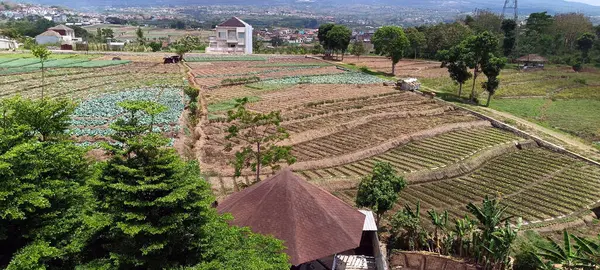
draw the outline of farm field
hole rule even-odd
[[[156,116],[154,129],[173,139],[173,144],[182,129],[180,120],[186,101],[181,90],[186,84],[183,73],[184,67],[180,65],[165,65],[151,59],[146,61],[114,60],[109,56],[87,55],[53,55],[45,64],[45,77],[43,82],[39,60],[28,55],[16,54],[0,55],[0,98],[6,98],[17,95],[30,98],[40,98],[43,86],[45,98],[72,98],[79,103],[72,120],[70,132],[81,145],[94,145],[100,141],[112,142],[109,137],[113,132],[109,127],[111,123],[123,115],[122,109],[117,105],[120,101],[133,100],[152,100],[167,106],[169,110]],[[150,119],[142,119],[146,122]]]
[[[390,162],[410,183],[402,193],[397,208],[420,201],[425,215],[427,209],[449,210],[453,217],[462,217],[467,213],[465,207],[468,202],[479,202],[487,195],[502,198],[503,203],[510,206],[510,215],[522,217],[529,226],[545,226],[586,213],[593,206],[599,204],[600,166],[540,147],[533,141],[510,132],[493,127],[491,123],[452,106],[411,92],[399,91],[390,86],[384,86],[384,78],[331,67],[318,60],[300,57],[265,56],[246,58],[216,58],[198,59],[190,65],[196,84],[203,85],[202,92],[209,115],[202,128],[206,137],[198,154],[202,167],[216,194],[222,197],[253,183],[253,175],[248,171],[238,178],[232,178],[233,171],[228,162],[233,155],[222,150],[226,144],[224,116],[234,106],[236,98],[248,97],[248,109],[261,112],[280,111],[283,120],[281,124],[290,134],[290,138],[282,143],[291,146],[297,160],[290,168],[307,180],[328,190],[353,205],[358,184],[362,177],[369,175],[375,162]],[[322,74],[290,76],[273,71],[279,78],[260,73],[261,68],[279,68],[285,67],[318,71]],[[219,85],[219,80],[240,76],[258,76],[261,81],[229,86]],[[308,77],[319,77],[327,80],[316,80]],[[264,178],[273,172],[264,171]],[[430,75],[432,81],[441,79]],[[592,186],[593,190],[585,189],[586,185]],[[570,107],[583,107],[580,103]],[[353,79],[336,79],[345,76]]]
[[[177,39],[180,37],[187,35],[206,37],[211,33],[210,31],[188,30],[164,29],[160,28],[148,27],[141,27],[144,32],[144,36],[150,40],[157,40],[170,38]],[[137,26],[127,26],[111,24],[98,24],[100,25],[86,26],[82,27],[92,33],[96,33],[98,28],[109,28],[113,30],[115,38],[120,39],[134,39],[137,37],[136,34]]]
[[[600,142],[600,114],[596,113],[600,110],[600,69],[589,68],[582,72],[573,72],[570,67],[549,65],[545,70],[524,72],[509,68],[505,69],[500,76],[501,81],[500,85],[489,106],[494,109],[512,114],[545,126],[566,132],[581,138],[589,143]],[[453,84],[449,76],[434,78],[427,78],[421,79],[423,85],[440,92],[456,95],[458,91],[458,86]],[[462,96],[467,98],[471,90],[472,79],[465,84]],[[483,103],[487,98],[487,94],[477,86],[476,88],[479,98]],[[483,81],[484,77],[477,80]]]
[[[395,68],[395,76],[399,78],[413,77],[420,78],[435,78],[446,77],[447,75],[446,69],[440,69],[440,63],[433,61],[413,60],[405,58],[398,63]],[[384,57],[376,56],[362,56],[360,57],[348,56],[344,58],[343,63],[353,65],[357,67],[366,67],[374,71],[387,74],[391,74],[392,69],[391,60]]]

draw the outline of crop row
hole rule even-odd
[[[207,75],[196,75],[195,78],[214,78],[233,77],[242,76],[259,75],[279,72],[286,71],[292,71],[308,69],[313,69],[322,67],[323,66],[309,65],[311,66],[294,67],[284,68],[255,71],[236,73],[223,74],[223,73]]]
[[[408,194],[413,197],[422,198],[430,207],[442,209],[451,208],[457,208],[470,202],[477,202],[486,196],[501,197],[502,203],[509,206],[507,211],[509,215],[522,217],[527,221],[539,221],[569,215],[580,210],[597,201],[600,194],[600,168],[591,165],[581,164],[577,161],[561,154],[542,149],[529,149],[505,155],[488,163],[480,169],[470,175],[426,184],[410,185],[403,193],[401,197]]]
[[[313,160],[331,157],[350,153],[362,149],[375,146],[388,140],[394,138],[433,128],[439,125],[454,123],[474,121],[475,117],[466,113],[458,111],[452,111],[440,115],[420,117],[400,117],[389,119],[377,120],[326,136],[306,142],[294,145],[293,152],[299,161]]]
[[[388,162],[393,165],[396,170],[402,173],[407,173],[416,171],[427,170],[444,167],[465,159],[481,151],[493,146],[518,140],[520,140],[520,138],[510,133],[494,128],[474,128],[472,129],[454,131],[418,141],[414,141],[402,146],[393,149],[383,154],[348,164],[327,169],[331,174],[325,174],[325,177],[341,178],[346,177],[354,178],[361,177],[370,174],[373,166],[377,162]],[[320,170],[314,170],[316,173],[309,171],[305,173],[307,179],[312,180],[323,174]]]
[[[185,57],[185,61],[190,62],[210,62],[231,61],[267,61],[267,57],[261,56],[254,56],[248,55],[240,56],[236,56],[214,55],[216,56],[212,56],[190,57]]]
[[[354,72],[346,72],[339,74],[328,74],[309,76],[291,76],[283,78],[262,81],[261,84],[321,84],[372,84],[381,83],[389,81],[375,76],[362,73]]]
[[[290,123],[283,123],[283,126],[290,132],[297,133],[315,129],[315,127],[325,127],[338,125],[356,120],[367,116],[385,113],[393,113],[414,112],[434,109],[437,108],[441,108],[441,105],[428,101],[417,101],[413,102],[407,102],[400,104],[387,104],[384,106],[379,106],[375,108],[361,108],[360,110],[348,112],[341,112],[316,118],[311,118],[305,121],[298,122],[297,120]]]

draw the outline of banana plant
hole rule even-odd
[[[432,223],[434,227],[434,240],[436,244],[435,251],[439,254],[441,253],[440,240],[440,232],[444,235],[447,229],[448,215],[448,211],[446,210],[442,213],[437,213],[434,209],[430,209],[432,210],[427,211],[431,219]]]
[[[475,230],[477,225],[477,221],[472,219],[467,215],[462,219],[455,219],[455,226],[454,233],[455,233],[458,245],[458,253],[461,258],[463,255],[468,256],[470,249],[472,234]]]
[[[571,234],[571,236],[577,244],[577,254],[580,261],[582,265],[590,269],[596,269],[600,264],[600,235],[597,236],[598,242],[594,242]]]
[[[553,263],[562,265],[562,269],[569,270],[576,269],[579,263],[580,259],[578,255],[577,247],[572,244],[571,237],[569,233],[565,229],[563,232],[563,246],[555,242],[555,241],[548,237],[549,242],[549,246],[543,246],[539,245],[535,247],[539,250],[538,251],[537,255],[542,258]]]

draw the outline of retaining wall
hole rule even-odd
[[[409,270],[479,270],[480,268],[467,263],[455,260],[449,257],[443,257],[436,254],[432,254],[416,252],[406,252],[394,252],[390,257],[390,269],[392,270],[396,269]]]

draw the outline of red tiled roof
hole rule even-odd
[[[229,27],[245,27],[246,25],[241,20],[236,17],[233,17],[228,20],[218,25],[218,26]]]
[[[290,256],[290,264],[297,265],[355,248],[360,245],[365,215],[324,190],[309,183],[295,175],[288,168],[269,178],[229,197],[216,208],[221,213],[230,212],[235,219],[230,223],[240,226],[248,226],[254,232],[273,236],[284,241],[287,248],[285,252]]]

